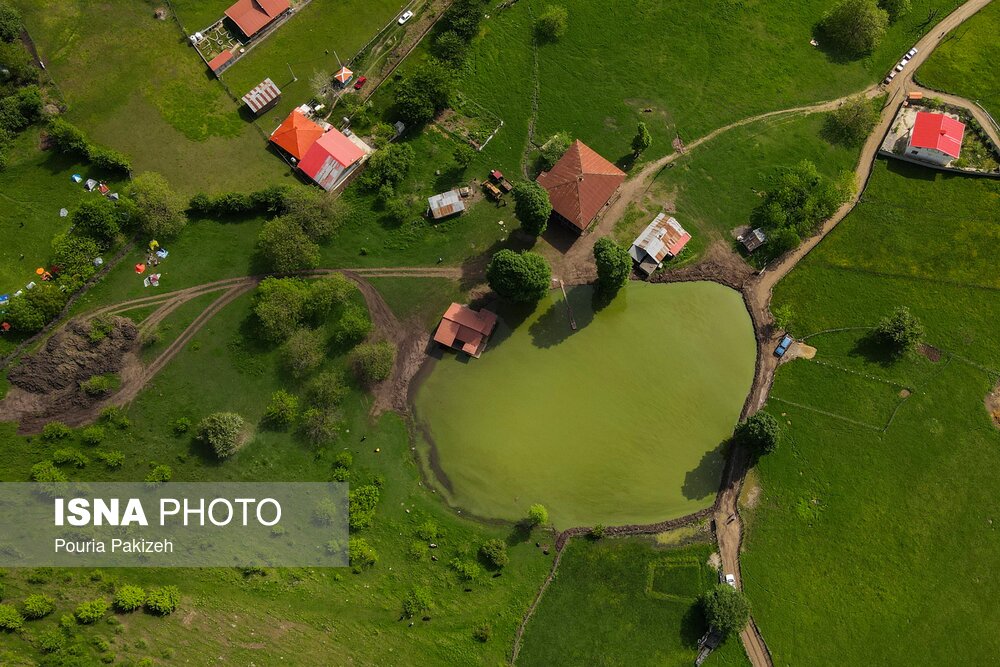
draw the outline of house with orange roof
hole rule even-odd
[[[290,11],[290,5],[289,0],[239,0],[225,11],[225,15],[248,40],[252,38],[286,12]]]
[[[313,144],[323,136],[324,128],[312,120],[299,109],[295,109],[289,115],[270,136],[270,141],[297,160],[302,160]]]
[[[576,139],[550,171],[541,173],[536,180],[548,193],[556,219],[578,233],[585,231],[613,196],[626,177],[625,173],[580,141]]]
[[[495,329],[497,322],[496,314],[487,310],[476,311],[462,304],[452,303],[444,315],[434,335],[434,340],[440,344],[466,353],[476,358],[480,357],[486,346],[489,337]]]
[[[328,192],[334,190],[346,180],[364,160],[371,150],[357,135],[348,135],[336,129],[330,129],[309,147],[299,165],[299,169]]]

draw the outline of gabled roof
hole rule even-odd
[[[676,256],[692,237],[680,224],[676,219],[661,212],[653,220],[635,240],[630,249],[630,254],[636,261],[642,263],[648,255],[657,265],[667,258]]]
[[[331,129],[324,134],[310,146],[298,167],[324,189],[331,190],[337,185],[343,172],[349,167],[364,157],[365,153],[362,149],[341,132],[335,129]]]
[[[447,192],[438,194],[428,198],[428,205],[434,219],[439,219],[465,211],[465,205],[461,198],[460,193],[456,190],[452,190]]]
[[[297,159],[301,160],[312,145],[323,136],[324,131],[322,127],[310,119],[296,108],[271,135],[270,141],[283,149]]]
[[[536,181],[547,190],[554,210],[569,222],[581,230],[585,230],[625,179],[625,173],[577,139],[549,172],[543,172]]]
[[[232,52],[227,49],[219,53],[219,54],[209,61],[208,66],[213,72],[217,72],[234,57]]]
[[[939,113],[917,112],[910,140],[911,147],[937,150],[955,158],[959,157],[965,129],[964,124],[950,117]]]
[[[273,101],[281,95],[281,91],[270,78],[266,78],[263,82],[259,84],[241,98],[251,111],[255,114]]]
[[[434,337],[436,342],[461,350],[475,357],[479,357],[485,347],[488,337],[495,329],[497,317],[493,312],[485,310],[475,311],[463,305],[453,302],[444,315]]]
[[[232,20],[247,37],[251,37],[269,24],[281,14],[290,8],[289,0],[239,0],[226,10],[225,15]]]

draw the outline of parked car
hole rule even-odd
[[[398,22],[399,25],[404,25],[413,15],[413,11],[407,10],[399,17]]]
[[[736,580],[734,574],[728,572],[725,576],[725,583],[729,585],[735,589],[736,587]]]
[[[363,87],[367,80],[366,76],[362,76],[357,79],[354,85],[354,90],[359,90]]]
[[[918,53],[918,49],[915,47],[910,49],[907,53],[907,58],[911,58]]]
[[[899,62],[895,68],[896,72],[901,72],[909,62],[909,58],[908,57],[903,59]]]
[[[775,356],[781,357],[785,354],[792,343],[794,342],[792,337],[786,334],[782,339],[779,344],[776,348],[774,352]]]

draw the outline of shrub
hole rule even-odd
[[[0,0],[0,41],[7,42],[13,42],[20,35],[21,27],[21,18],[19,12],[6,2]]]
[[[415,586],[407,593],[402,602],[402,614],[407,618],[412,618],[418,615],[425,614],[430,611],[433,606],[433,602],[429,590],[421,586]]]
[[[289,337],[282,347],[280,355],[280,362],[285,371],[289,373],[295,379],[300,380],[315,371],[322,363],[325,357],[323,347],[322,334],[318,331],[307,329],[299,329]]]
[[[113,605],[115,609],[121,612],[132,612],[142,607],[146,599],[146,594],[143,588],[135,585],[124,585],[116,589],[113,600]]]
[[[112,426],[121,430],[127,429],[130,425],[130,421],[125,413],[124,409],[119,406],[109,406],[101,410],[99,417],[101,422]]]
[[[91,144],[88,147],[87,156],[92,165],[97,168],[109,171],[117,171],[127,175],[131,172],[131,165],[127,156],[120,152]]]
[[[433,43],[431,51],[436,58],[452,67],[458,67],[464,61],[468,45],[468,42],[453,30],[445,30],[438,34]]]
[[[750,606],[744,595],[738,590],[727,584],[720,584],[701,595],[700,602],[706,619],[710,626],[715,627],[724,635],[737,634],[746,626],[750,615]]]
[[[33,465],[30,472],[31,479],[36,482],[43,483],[60,483],[69,481],[66,475],[59,470],[52,461],[43,461]]]
[[[42,594],[31,594],[26,597],[22,605],[22,613],[25,619],[40,619],[52,613],[55,609],[55,605],[53,600],[47,596]]]
[[[432,520],[427,520],[417,528],[416,535],[423,540],[430,541],[440,537],[440,532],[437,523]]]
[[[172,237],[178,234],[186,224],[187,220],[183,212],[184,205],[180,198],[175,194],[163,176],[155,172],[144,172],[133,179],[128,187],[128,194],[137,204],[137,222],[139,230],[143,233],[154,238]]]
[[[93,376],[87,380],[80,382],[80,389],[89,396],[93,397],[106,395],[117,389],[120,385],[120,379],[116,374],[111,373],[107,374]]]
[[[862,94],[847,100],[828,116],[825,126],[825,133],[833,141],[849,146],[861,146],[877,125],[879,120],[879,113],[874,103]]]
[[[188,432],[192,425],[192,421],[187,417],[178,417],[172,424],[172,430],[174,434],[179,436]]]
[[[487,623],[482,623],[472,630],[472,637],[477,641],[483,643],[487,642],[490,638],[492,633],[492,627]]]
[[[352,531],[368,527],[373,523],[375,511],[380,497],[379,489],[373,485],[367,485],[352,489],[349,493],[349,526]]]
[[[458,558],[454,558],[449,563],[449,567],[456,572],[461,580],[466,581],[473,581],[482,577],[482,570],[478,564],[471,560]]]
[[[537,302],[547,293],[551,286],[551,268],[542,256],[533,252],[517,253],[508,249],[503,249],[495,253],[487,267],[486,274],[489,285],[499,295],[515,302]]]
[[[41,436],[43,440],[50,441],[56,441],[66,439],[72,435],[72,429],[62,422],[54,421],[46,424],[43,428]]]
[[[542,504],[532,504],[528,511],[528,520],[531,525],[536,526],[547,524],[549,520],[548,511]]]
[[[197,430],[197,438],[211,447],[219,459],[224,459],[235,453],[242,444],[242,430],[244,426],[244,418],[238,414],[230,412],[218,412],[205,417],[199,424]]]
[[[428,543],[419,541],[412,541],[407,549],[407,556],[414,561],[421,561],[426,557],[429,551]]]
[[[879,322],[873,332],[876,341],[890,348],[895,354],[900,355],[908,351],[915,350],[923,338],[924,332],[923,326],[907,307],[901,306],[896,308]]]
[[[343,374],[339,371],[325,371],[311,380],[306,387],[306,395],[312,407],[328,411],[340,404],[349,393],[349,389],[345,382]]]
[[[542,146],[538,160],[538,165],[542,171],[550,171],[570,146],[571,142],[569,137],[566,133],[562,132],[554,135]]]
[[[617,243],[609,237],[603,237],[596,242],[593,250],[598,276],[598,288],[604,293],[610,295],[616,294],[619,290],[627,284],[632,268],[632,260],[627,249]]]
[[[254,294],[254,312],[263,337],[270,342],[277,342],[285,340],[297,329],[302,319],[309,293],[309,288],[305,281],[295,278],[266,278],[257,287]]]
[[[164,586],[151,589],[148,592],[145,603],[147,610],[156,615],[167,615],[175,611],[180,601],[180,593],[177,587],[173,586]]]
[[[336,467],[349,468],[353,466],[353,456],[350,452],[345,450],[338,453],[335,457],[333,463]]]
[[[76,127],[61,117],[55,117],[50,120],[47,133],[54,146],[61,152],[75,154],[86,157],[88,150],[88,142],[84,133]]]
[[[378,554],[369,544],[365,539],[358,537],[353,537],[349,539],[349,559],[351,568],[355,573],[359,573],[366,569],[370,568],[377,564],[378,560]]]
[[[298,416],[299,406],[299,399],[295,396],[284,390],[279,390],[271,394],[271,399],[264,413],[264,421],[273,426],[285,426],[294,422]]]
[[[319,246],[309,238],[300,226],[294,220],[279,217],[265,223],[257,239],[256,249],[263,267],[268,271],[276,273],[286,273],[315,268],[319,262]]]
[[[550,5],[541,13],[536,21],[536,33],[541,41],[556,41],[564,35],[568,26],[568,12],[566,8],[561,6],[552,6]]]
[[[108,602],[101,597],[96,599],[82,603],[77,607],[74,613],[75,617],[80,624],[92,624],[104,617],[109,607]]]
[[[476,156],[476,152],[467,142],[457,145],[453,152],[453,157],[457,165],[461,168],[467,168],[474,160]]]
[[[886,32],[889,21],[889,14],[879,7],[874,0],[841,0],[830,9],[820,22],[819,29],[823,36],[831,42],[835,48],[852,57],[862,56],[874,50],[878,45]]]
[[[352,348],[366,339],[373,327],[368,312],[363,306],[352,305],[344,310],[337,323],[332,336],[332,341],[338,349],[344,350]]]
[[[53,461],[57,464],[71,464],[77,468],[82,468],[86,466],[89,460],[83,453],[76,449],[70,448],[61,448],[54,451],[52,455]]]
[[[124,465],[125,459],[124,453],[119,450],[110,450],[97,453],[97,458],[103,462],[108,469],[119,469]]]
[[[385,341],[370,343],[362,343],[355,348],[352,357],[352,362],[356,375],[361,382],[369,385],[386,380],[391,374],[395,359],[396,350],[392,343]]]
[[[591,528],[588,532],[588,537],[593,540],[599,540],[603,538],[606,530],[604,524],[597,524]]]
[[[14,606],[7,604],[0,604],[0,630],[11,632],[18,630],[23,627],[24,619]]]
[[[506,542],[500,539],[495,538],[489,540],[481,546],[479,551],[480,555],[489,566],[496,569],[501,569],[509,563],[509,557]]]
[[[541,235],[546,229],[548,220],[552,212],[552,207],[548,193],[541,185],[533,181],[521,181],[514,187],[513,194],[515,201],[515,214],[521,222],[521,228],[529,234],[536,237]]]
[[[44,653],[54,653],[60,651],[65,645],[65,636],[57,629],[54,628],[43,632],[38,635],[38,645],[40,650]]]
[[[769,454],[776,450],[781,436],[780,427],[776,419],[767,412],[758,412],[736,426],[734,434],[735,439],[758,455]]]
[[[645,123],[640,121],[637,125],[637,134],[632,138],[631,147],[633,151],[633,155],[637,157],[643,152],[651,146],[652,138]]]
[[[355,286],[341,273],[335,273],[328,276],[314,280],[307,284],[308,288],[304,298],[302,314],[303,319],[317,325],[324,323],[335,307],[347,303],[352,293],[356,291]]]
[[[44,282],[36,285],[34,289],[26,291],[22,296],[12,299],[9,303],[4,319],[11,324],[15,331],[27,334],[39,331],[62,311],[68,297],[67,293],[62,292],[53,282]]]
[[[337,431],[337,424],[336,417],[331,411],[317,408],[309,408],[302,413],[300,421],[299,432],[308,443],[315,446],[323,445],[336,439]]]
[[[168,482],[172,476],[172,470],[170,466],[161,464],[154,466],[144,479],[147,484],[156,484]]]

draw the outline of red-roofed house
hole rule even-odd
[[[625,179],[625,173],[577,139],[550,171],[538,175],[537,182],[548,191],[556,218],[578,233],[585,231]]]
[[[475,311],[466,306],[453,302],[444,315],[440,324],[434,336],[434,340],[441,344],[464,352],[476,358],[480,357],[486,346],[489,337],[496,327],[497,316],[489,310]]]
[[[635,240],[629,250],[629,254],[638,265],[639,270],[647,276],[660,267],[665,259],[675,257],[686,245],[692,237],[680,224],[677,220],[661,212],[654,219]]]
[[[208,65],[212,72],[218,75],[227,67],[234,58],[234,54],[230,50],[226,49],[221,52],[209,61]]]
[[[250,39],[290,9],[289,0],[239,0],[226,10],[225,15],[231,20],[247,39]]]
[[[299,164],[299,168],[315,182],[329,192],[337,188],[354,170],[370,150],[359,138],[349,137],[335,129],[331,129],[312,144]]]
[[[907,156],[944,166],[959,157],[966,125],[942,113],[918,112],[908,141]]]
[[[301,110],[295,109],[289,115],[271,135],[270,141],[300,161],[314,143],[324,135],[324,129],[305,115]]]

